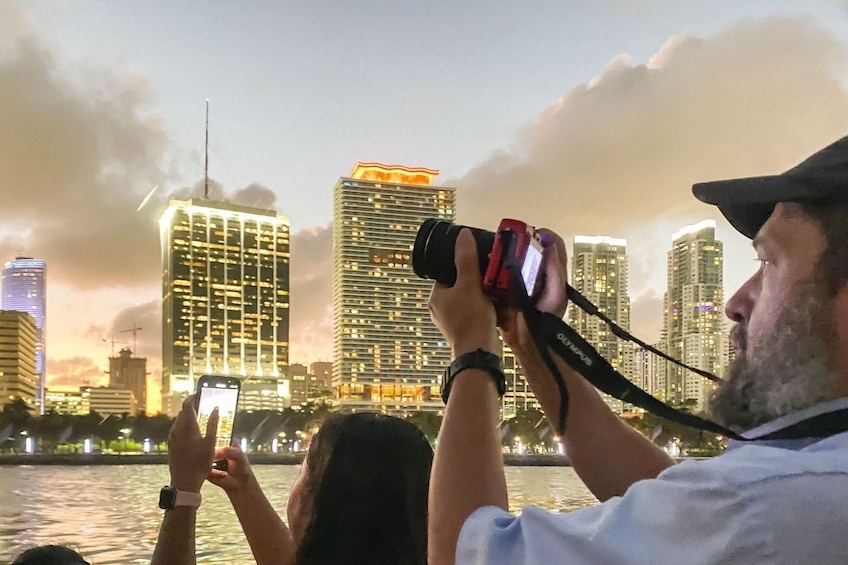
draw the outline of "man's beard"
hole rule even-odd
[[[727,380],[714,391],[709,400],[709,413],[718,423],[735,430],[745,431],[784,416],[836,397],[839,376],[830,366],[834,329],[833,314],[830,309],[832,301],[819,284],[813,283],[800,288],[794,303],[788,305],[773,321],[772,325],[761,335],[757,344],[748,344],[746,330],[740,325],[734,326],[731,336],[737,349],[736,357],[729,367]]]

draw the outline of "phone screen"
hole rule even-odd
[[[527,249],[521,271],[525,287],[528,295],[532,296],[536,287],[537,281],[542,264],[543,254],[543,249],[540,243],[534,237],[531,241]]]
[[[198,393],[199,397],[198,410],[198,423],[201,431],[204,435],[209,417],[214,409],[218,406],[219,414],[219,420],[215,447],[226,447],[231,445],[234,420],[236,413],[240,388],[238,380],[234,378],[208,379],[202,376],[198,383]]]

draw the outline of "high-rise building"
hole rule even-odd
[[[0,310],[0,408],[16,398],[20,398],[35,411],[38,407],[36,403],[38,382],[38,377],[36,369],[37,330],[33,317],[27,312]]]
[[[314,376],[314,393],[320,395],[324,393],[328,393],[332,394],[332,370],[333,366],[332,362],[321,361],[319,362],[313,362],[310,366],[309,373]]]
[[[122,348],[118,355],[109,358],[109,387],[131,390],[137,404],[137,410],[144,413],[147,409],[147,387],[146,383],[147,373],[147,359],[133,356],[133,351],[129,348]]]
[[[540,405],[525,378],[521,367],[516,356],[508,346],[504,345],[503,352],[503,366],[506,383],[506,390],[501,400],[501,420],[507,420],[514,417],[521,411],[540,409]]]
[[[309,384],[310,374],[305,364],[290,364],[288,375],[289,374],[291,402],[292,407],[300,406],[308,402]]]
[[[162,410],[173,415],[178,411],[183,398],[193,390],[198,377],[204,374],[215,374],[268,381],[284,380],[289,352],[289,289],[290,230],[288,220],[274,211],[207,200],[172,200],[160,220],[163,275],[163,339]],[[275,382],[260,388],[280,391],[280,383]]]
[[[37,388],[35,394],[36,404],[43,414],[44,396],[44,391],[46,384],[46,356],[45,352],[46,322],[46,269],[44,260],[25,257],[19,257],[6,263],[2,273],[2,300],[0,300],[0,309],[25,312],[31,315],[34,320],[37,334],[36,343],[36,362],[35,371],[38,376]]]
[[[443,409],[439,394],[440,375],[451,359],[450,347],[429,318],[428,301],[433,281],[418,279],[412,269],[412,250],[416,234],[422,222],[429,217],[453,222],[455,213],[455,189],[431,184],[439,171],[359,162],[348,177],[339,178],[334,190],[333,279],[334,336],[333,382],[334,396],[342,410],[374,410],[395,413]]]
[[[685,363],[716,374],[723,373],[727,358],[725,330],[723,312],[723,244],[715,238],[715,221],[708,220],[683,228],[672,236],[672,248],[667,255],[667,291],[664,298],[664,322],[663,339],[667,353]],[[702,411],[713,384],[703,378],[666,361],[665,366],[666,401],[678,403],[688,402],[697,411]]]
[[[574,236],[572,259],[572,286],[590,301],[604,314],[619,326],[628,331],[630,327],[630,300],[628,290],[628,260],[626,252],[627,240],[603,236],[579,236]],[[635,381],[633,351],[629,344],[616,337],[605,323],[595,316],[591,316],[576,307],[570,307],[569,312],[569,324],[601,354],[610,364],[631,381]],[[619,400],[604,395],[605,400],[613,410],[620,413],[625,408]]]

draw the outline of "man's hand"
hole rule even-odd
[[[228,495],[233,495],[244,491],[247,489],[257,485],[256,481],[251,469],[247,458],[243,451],[237,447],[227,447],[215,450],[214,459],[219,460],[225,459],[227,462],[227,471],[212,469],[209,474],[208,480],[226,491]]]
[[[209,474],[213,461],[214,447],[216,439],[218,422],[218,411],[217,407],[211,414],[207,424],[205,437],[201,435],[194,406],[195,402],[195,396],[191,395],[186,400],[169,433],[168,450],[168,458],[171,477],[171,485],[178,490],[190,492],[199,492],[203,482]]]
[[[566,285],[567,281],[567,254],[563,239],[552,231],[545,229],[539,229],[546,254],[544,265],[545,285],[536,307],[540,311],[550,313],[562,318],[565,313],[567,305]],[[535,351],[535,345],[530,334],[522,315],[513,305],[504,302],[497,304],[497,320],[504,340],[514,351],[528,354]]]
[[[500,355],[502,347],[497,334],[495,309],[491,299],[483,293],[476,244],[470,230],[462,229],[456,240],[455,257],[457,276],[455,284],[451,287],[438,283],[434,285],[430,298],[429,305],[432,320],[452,346],[455,357],[474,351],[479,348]]]

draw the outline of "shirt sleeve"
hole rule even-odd
[[[611,564],[615,563],[662,564],[721,564],[765,563],[773,545],[762,529],[758,532],[757,505],[741,496],[738,488],[723,481],[714,474],[703,473],[694,466],[690,469],[677,469],[665,478],[641,481],[631,486],[623,497],[615,497],[603,503],[566,514],[554,514],[534,506],[526,506],[519,517],[492,506],[480,508],[468,518],[461,531],[457,547],[456,564],[486,565]]]

